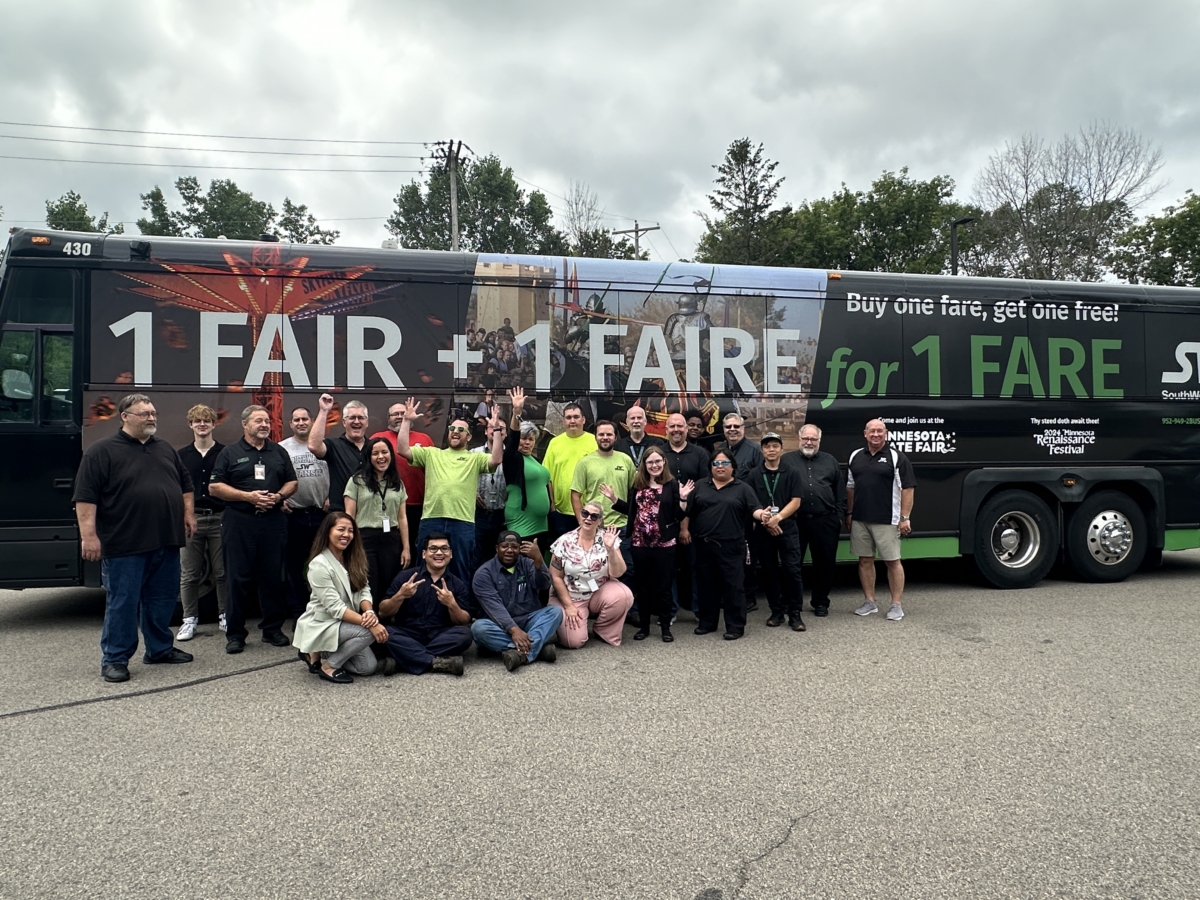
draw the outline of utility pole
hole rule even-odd
[[[660,230],[660,226],[639,226],[638,220],[634,220],[635,222],[633,229],[623,230],[614,230],[611,234],[632,234],[635,248],[635,256],[640,258],[640,235],[655,230]]]
[[[457,180],[459,164],[464,144],[460,141],[451,140],[444,143],[438,141],[439,150],[434,153],[435,157],[444,158],[447,166],[450,182],[451,252],[460,250]],[[467,147],[468,152],[472,151]]]

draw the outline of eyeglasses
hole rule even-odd
[[[465,426],[457,425],[453,425],[448,427],[448,432],[453,433],[467,432],[469,429]]]
[[[367,421],[367,417],[359,415],[354,415],[350,416],[345,416],[344,420],[348,422],[363,422]]]
[[[586,510],[581,510],[580,517],[587,520],[600,520],[602,517],[602,513],[597,513]]]
[[[732,465],[731,461],[725,460],[717,460],[710,463],[712,467],[722,468],[729,467]]]
[[[506,541],[498,543],[498,547],[505,548],[513,548],[520,549],[520,542],[514,541]]]
[[[803,443],[815,443],[819,442],[820,438],[816,437],[801,437],[800,440]]]
[[[426,552],[437,555],[444,555],[451,552],[451,548],[448,546],[426,546]]]
[[[143,419],[156,418],[158,414],[154,411],[144,412],[134,412],[126,411],[124,414]]]

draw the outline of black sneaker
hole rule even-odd
[[[806,631],[806,627],[803,622],[801,617],[795,616],[789,620],[790,629],[796,632],[802,632]]]
[[[104,681],[111,683],[118,683],[128,681],[130,677],[127,665],[118,663],[102,665],[102,677]]]
[[[758,609],[758,604],[756,599],[748,600],[746,607],[746,612],[750,612],[754,611]]]
[[[536,659],[543,662],[550,663],[556,662],[557,656],[557,651],[555,645],[547,642],[543,646]]]
[[[238,654],[243,652],[245,648],[245,640],[242,638],[235,637],[228,640],[225,647],[225,652],[228,654]]]
[[[819,607],[813,607],[814,614],[818,617],[827,617],[829,614],[829,610],[828,606],[823,606]]]
[[[194,658],[192,654],[186,652],[174,647],[164,653],[156,657],[152,657],[148,655],[143,655],[143,662],[148,665],[155,664],[182,664],[192,662]]]
[[[281,631],[275,631],[271,632],[263,632],[261,639],[263,642],[271,644],[277,647],[283,647],[291,645],[291,640]]]
[[[775,612],[767,619],[766,624],[769,627],[778,627],[784,624],[786,618],[784,613],[779,612]]]

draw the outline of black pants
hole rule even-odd
[[[496,545],[499,535],[505,528],[505,512],[503,508],[496,510],[482,510],[477,507],[475,513],[476,543],[476,559],[472,567],[472,572],[494,557]]]
[[[745,560],[747,548],[745,539],[726,542],[699,539],[697,546],[697,576],[699,580],[699,608],[698,623],[700,627],[715,630],[723,608],[726,632],[744,634],[746,619],[744,580]]]
[[[762,586],[772,614],[785,614],[793,618],[800,618],[803,603],[803,593],[801,564],[802,558],[796,529],[785,529],[781,535],[773,536],[760,526],[754,530],[755,555],[759,563],[759,581]]]
[[[285,556],[286,602],[289,617],[294,619],[304,612],[311,594],[305,576],[305,569],[313,543],[325,514],[322,510],[313,508],[296,509],[287,514],[287,538]]]
[[[473,640],[469,626],[451,626],[443,628],[397,627],[387,626],[389,638],[385,646],[401,670],[417,676],[428,670],[434,658],[460,656],[471,646]]]
[[[256,587],[262,617],[260,628],[264,634],[280,632],[287,615],[284,592],[284,562],[287,540],[287,521],[283,512],[278,510],[262,516],[227,508],[222,517],[222,543],[228,592],[226,609],[228,638],[246,639],[245,613],[252,586]]]
[[[403,549],[400,533],[396,528],[386,533],[380,528],[361,528],[360,533],[368,565],[368,582],[370,587],[373,603],[376,608],[386,596],[386,592],[397,574],[401,571],[401,560]]]
[[[421,559],[420,555],[416,549],[416,545],[423,508],[423,504],[406,504],[406,516],[408,524],[410,559],[414,564]]]
[[[807,548],[811,550],[812,561],[811,584],[811,603],[814,610],[829,609],[829,592],[834,581],[836,558],[842,523],[835,512],[826,515],[812,517],[796,516],[799,552],[802,560]]]
[[[661,626],[669,627],[671,615],[671,589],[675,566],[675,547],[636,547],[631,548],[635,566],[636,594],[640,628],[646,629],[650,627],[652,616],[657,615]]]

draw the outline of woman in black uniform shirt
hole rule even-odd
[[[680,501],[690,521],[690,530],[697,549],[697,570],[700,581],[698,625],[694,633],[701,635],[715,632],[722,607],[725,615],[725,640],[735,640],[743,636],[746,620],[743,576],[747,558],[747,535],[754,521],[760,521],[765,514],[753,490],[746,484],[736,480],[736,463],[724,445],[719,445],[711,455],[709,477],[701,480],[686,501]]]

